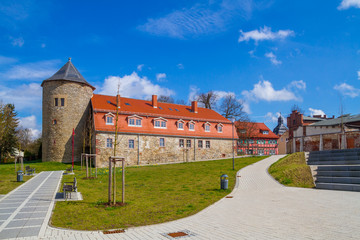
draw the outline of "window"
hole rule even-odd
[[[106,145],[107,148],[112,148],[113,146],[113,139],[109,138],[107,138]]]
[[[113,125],[114,124],[113,121],[113,117],[111,116],[106,116],[106,125]]]
[[[56,106],[60,105],[58,103],[58,98],[55,98],[54,101],[54,105]]]
[[[250,139],[249,142],[251,144],[255,143],[254,142],[254,140]]]
[[[194,131],[194,123],[189,123],[189,129],[190,131]]]
[[[160,121],[155,121],[155,127],[160,127]]]
[[[134,140],[130,139],[132,140],[129,140],[129,147],[130,149],[134,149]]]
[[[161,121],[161,126],[162,128],[166,128],[166,122],[165,121]]]
[[[218,132],[221,133],[222,133],[223,129],[224,128],[220,125],[218,125]]]
[[[203,141],[202,140],[198,140],[198,148],[203,148]]]
[[[55,118],[52,123],[54,124],[52,125],[56,125],[57,124],[57,120]]]
[[[187,148],[191,148],[191,140],[186,140],[186,144]]]
[[[128,125],[130,126],[141,127],[142,121],[141,119],[130,118],[129,121]]]
[[[207,124],[205,126],[205,132],[210,132],[210,126],[211,125]]]
[[[157,128],[161,128],[166,129],[167,127],[167,123],[165,119],[159,118],[158,119],[154,119],[154,127]]]
[[[165,139],[164,138],[160,138],[160,147],[165,147]]]
[[[179,139],[179,147],[183,148],[184,146],[184,139]]]
[[[269,131],[262,131],[262,134],[268,135],[269,133]]]
[[[65,104],[65,98],[60,98],[61,107],[62,106],[66,105]]]
[[[178,128],[179,130],[183,130],[184,129],[183,122],[178,122]]]
[[[210,148],[210,141],[206,141],[206,148]]]

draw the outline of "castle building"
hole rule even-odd
[[[237,129],[237,133],[239,138],[237,146],[237,150],[239,154],[262,155],[273,155],[278,154],[278,141],[279,137],[270,130],[264,123],[248,122],[243,122],[237,121],[235,125]]]
[[[94,89],[80,74],[69,60],[55,75],[43,82],[43,161],[71,162],[72,146],[72,131],[75,130],[74,153],[75,161],[79,161],[82,153],[96,153],[98,166],[107,166],[109,156],[113,156],[115,147],[116,151],[115,155],[125,157],[127,165],[151,164],[158,163],[181,162],[231,157],[233,152],[232,143],[232,122],[214,111],[209,109],[198,107],[197,102],[193,101],[190,106],[158,102],[156,94],[152,96],[152,100],[148,101],[117,96],[102,95],[93,93]],[[117,137],[115,146],[115,129],[117,125]]]

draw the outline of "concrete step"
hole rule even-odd
[[[350,191],[355,191],[359,192],[360,190],[360,184],[350,184],[332,183],[316,183],[316,188],[319,189],[337,190]]]
[[[316,175],[314,176],[317,177],[323,176],[330,177],[360,177],[360,171],[317,171]]]
[[[354,149],[349,149],[333,150],[317,151],[313,151],[309,153],[310,157],[312,155],[331,154],[340,154],[355,153],[353,152],[358,153],[360,153],[360,149],[358,148]]]
[[[323,166],[319,166],[317,167],[317,171],[360,171],[360,165],[327,165]]]
[[[360,184],[360,177],[330,177],[318,176],[320,177],[316,177],[316,179],[315,183],[333,183],[350,184]]]
[[[346,160],[330,161],[310,161],[310,160],[306,163],[309,165],[359,165],[360,163],[359,161],[353,160],[348,161]]]
[[[336,155],[330,156],[332,155],[326,156],[324,156],[320,155],[322,156],[310,157],[309,156],[308,161],[322,161],[329,160],[327,161],[334,160],[358,160],[360,164],[360,155],[358,156],[350,156]]]

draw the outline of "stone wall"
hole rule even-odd
[[[74,160],[79,162],[82,151],[85,120],[89,117],[90,111],[90,100],[93,93],[92,88],[84,84],[67,81],[55,80],[57,81],[45,81],[43,85],[43,106],[42,137],[43,141],[42,150],[42,155],[43,161],[70,162],[72,161],[72,132],[75,128],[74,147]],[[65,106],[55,106],[54,101],[54,97],[61,97],[65,98]]]
[[[187,162],[199,160],[222,158],[223,157],[232,157],[232,141],[228,139],[205,139],[189,138],[174,136],[158,136],[148,135],[126,134],[119,134],[117,150],[116,155],[119,156],[125,157],[127,165],[166,163],[177,162]],[[106,142],[108,138],[114,139],[114,133],[96,133],[96,151],[98,164],[100,167],[104,167],[108,166],[108,158],[113,154],[114,148],[106,148]],[[160,138],[165,138],[165,147],[160,147]],[[129,140],[134,140],[134,149],[129,148]],[[184,147],[179,147],[179,139],[184,139]],[[198,148],[198,141],[203,140],[203,148]],[[186,147],[186,140],[191,140],[191,147]],[[210,141],[210,148],[205,148],[206,144],[206,141]],[[194,140],[196,144],[194,149]]]

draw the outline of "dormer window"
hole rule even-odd
[[[154,119],[154,128],[158,128],[165,129],[167,128],[167,120],[161,117],[159,118]]]
[[[268,135],[269,133],[269,131],[264,130],[263,129],[262,134]]]
[[[223,131],[223,126],[220,122],[217,126],[218,133],[222,133]]]
[[[114,115],[111,113],[107,113],[106,115],[105,113],[105,117],[106,125],[114,125]]]
[[[194,121],[190,121],[188,124],[189,130],[191,131],[195,131],[195,122]]]
[[[205,130],[205,132],[210,132],[210,128],[211,124],[208,122],[204,124]]]
[[[129,116],[128,119],[128,126],[135,127],[142,127],[142,119],[141,117],[136,115],[131,115],[133,116]]]
[[[184,130],[184,121],[181,119],[177,121],[177,124],[178,130]]]

